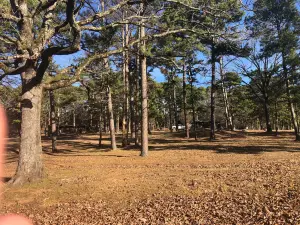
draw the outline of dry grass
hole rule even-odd
[[[182,138],[182,133],[169,133],[157,132],[151,136],[149,158],[140,158],[138,149],[133,149],[110,151],[106,148],[102,149],[97,148],[97,135],[84,135],[80,137],[64,137],[58,143],[60,152],[56,154],[49,153],[49,141],[45,139],[43,157],[45,165],[45,172],[47,176],[43,181],[18,188],[5,187],[4,194],[3,211],[24,213],[31,217],[38,224],[142,224],[186,224],[255,223],[300,223],[299,212],[300,206],[299,190],[300,178],[300,143],[295,142],[291,133],[283,132],[277,137],[260,132],[224,132],[218,133],[218,140],[210,143],[205,136],[196,141]],[[7,179],[12,176],[16,168],[18,141],[11,139],[5,169]],[[108,139],[103,143],[108,147]]]

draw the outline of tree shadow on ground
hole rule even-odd
[[[149,140],[149,151],[180,150],[196,150],[213,151],[220,154],[227,154],[231,153],[242,154],[259,154],[265,152],[279,151],[294,152],[300,152],[300,145],[295,145],[296,142],[292,142],[293,132],[287,131],[280,131],[279,136],[275,136],[275,133],[257,132],[231,131],[223,131],[217,132],[217,141],[210,142],[206,136],[201,137],[196,141],[192,138],[188,139],[184,138],[185,134],[183,130],[179,132],[153,132]],[[106,152],[111,152],[111,147],[109,143],[110,138],[106,136],[102,138],[103,142],[101,149],[98,144],[98,136],[85,135],[81,136],[67,135],[65,138],[58,141],[58,153],[51,153],[51,145],[48,140],[46,145],[43,146],[43,153],[50,155],[57,156],[66,155],[77,156],[93,155],[87,153]],[[18,161],[19,147],[19,143],[15,140],[8,145],[8,153],[6,159],[6,163],[12,163]],[[140,146],[132,144],[124,148],[121,147],[122,138],[120,134],[117,137],[118,148],[120,149],[134,151],[140,151]],[[247,137],[262,137],[263,139],[250,139]],[[242,138],[249,141],[243,142]],[[115,155],[114,157],[123,157]],[[131,143],[134,143],[131,138]]]
[[[44,146],[43,148],[43,152],[48,155],[55,156],[89,156],[118,157],[126,157],[128,156],[116,155],[103,155],[87,154],[90,153],[99,153],[112,152],[111,147],[109,144],[103,144],[102,143],[101,148],[96,144],[81,142],[76,142],[69,141],[65,142],[61,145],[58,144],[58,148],[57,152],[52,152],[51,146]]]
[[[88,135],[84,134],[86,135],[77,136],[80,137],[77,139],[81,139],[95,141],[99,141],[99,135]],[[110,141],[109,133],[104,133],[101,139],[103,141],[101,142],[106,141]],[[122,142],[122,135],[120,134],[116,134],[116,141],[118,142]],[[130,137],[129,139],[131,139]]]
[[[264,146],[257,144],[259,145],[250,145],[240,146],[223,144],[213,145],[200,143],[198,144],[196,143],[192,145],[180,145],[176,146],[172,145],[154,146],[149,146],[149,150],[152,151],[178,150],[196,150],[213,151],[217,153],[226,154],[234,153],[241,154],[259,154],[265,152],[285,151],[288,152],[300,152],[300,147],[283,146],[265,145]]]
[[[80,135],[72,134],[62,134],[58,136],[57,135],[57,140],[73,140],[80,139],[81,137]],[[47,136],[42,136],[42,140],[51,140],[51,137]]]
[[[57,153],[60,153],[64,154],[77,152],[90,151],[90,149],[92,149],[96,152],[110,151],[110,145],[106,144],[102,144],[100,148],[98,144],[87,143],[81,142],[77,142],[67,141],[69,142],[65,142],[62,144],[58,143],[57,146],[58,149]],[[47,154],[52,152],[51,145],[49,146],[44,146],[43,148],[43,152],[47,153]]]
[[[71,153],[66,153],[66,150],[65,152],[63,148],[61,152],[53,153],[48,153],[50,152],[45,153],[45,154],[53,156],[66,157],[91,157],[89,156],[94,157],[111,157],[124,158],[129,157],[131,156],[118,155],[114,154],[104,155],[86,154],[85,153],[81,154]]]
[[[264,137],[278,137],[289,136],[293,137],[293,133],[294,134],[292,131],[280,131],[278,132],[278,136],[276,136],[276,132],[271,132],[271,133],[260,131],[262,132],[254,132],[250,131],[248,132],[244,132],[247,136]]]
[[[18,161],[19,155],[19,143],[17,142],[7,142],[9,143],[6,148],[7,152],[7,154],[5,158],[5,164],[13,163]]]
[[[6,148],[7,152],[11,152],[17,154],[19,154],[19,150],[20,144],[17,142],[12,142],[14,143],[9,143]]]
[[[275,131],[274,133],[260,132],[230,131],[218,131],[217,134],[217,140],[210,142],[206,136],[198,137],[197,142],[193,139],[174,139],[154,138],[149,141],[150,145],[149,147],[150,151],[178,150],[207,150],[222,154],[228,154],[232,153],[241,154],[259,154],[265,152],[283,151],[290,152],[300,152],[300,146],[295,146],[292,144],[296,143],[291,140],[287,140],[283,139],[279,142],[281,137],[293,137],[293,132],[289,131],[283,131],[279,132],[279,136],[276,136]],[[261,140],[254,139],[247,143],[247,141],[241,143],[242,139],[247,139],[247,137],[265,137]],[[167,136],[175,137],[179,136],[175,133],[168,133]],[[163,144],[161,145],[155,145],[153,144]]]
[[[17,162],[19,157],[18,154],[16,154],[12,155],[6,156],[5,160],[5,164],[9,164],[12,163]]]

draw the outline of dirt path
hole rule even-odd
[[[58,144],[60,153],[54,154],[48,153],[50,141],[44,141],[44,157],[46,177],[42,182],[28,185],[21,188],[15,188],[5,187],[4,198],[2,212],[17,212],[24,213],[31,218],[38,224],[220,224],[255,224],[295,224],[300,223],[300,197],[299,193],[300,177],[300,143],[294,142],[291,134],[283,133],[278,137],[270,136],[257,132],[223,132],[218,134],[218,141],[208,143],[207,138],[200,138],[197,142],[181,138],[181,134],[156,133],[151,136],[149,158],[141,158],[137,149],[118,150],[113,152],[97,148],[97,135],[85,135],[81,137],[65,137]],[[17,154],[17,142],[11,138],[6,167],[6,178],[12,176],[16,166]],[[107,140],[104,144],[108,145]]]

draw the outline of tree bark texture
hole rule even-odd
[[[32,68],[28,68],[25,72],[21,74],[22,78],[22,90],[21,105],[22,111],[21,134],[21,139],[19,157],[18,165],[16,173],[9,182],[15,185],[21,185],[25,183],[37,180],[43,177],[43,167],[41,155],[42,151],[41,138],[41,126],[40,121],[42,94],[42,86],[39,84],[33,84],[34,80],[33,79],[36,75],[36,71]]]
[[[109,85],[107,88],[108,107],[109,121],[110,134],[111,142],[111,146],[112,150],[116,150],[117,149],[115,133],[114,119],[113,112],[113,108],[111,92]]]
[[[128,50],[124,50],[123,53],[123,98],[124,100],[123,105],[123,109],[122,128],[122,146],[125,147],[128,145],[128,108],[129,104],[128,95],[128,87],[129,67],[129,57]],[[122,31],[123,47],[127,46],[129,42],[129,28],[128,24],[125,24],[123,29]]]
[[[135,144],[136,146],[139,145],[140,140],[139,139],[139,124],[140,120],[139,109],[139,105],[138,103],[140,96],[139,88],[140,84],[139,85],[140,77],[140,59],[139,54],[137,54],[136,59],[136,73],[135,90],[135,118],[134,122],[135,140]],[[140,48],[140,44],[138,42],[138,49]]]
[[[140,51],[141,67],[141,79],[142,99],[142,124],[141,133],[142,131],[141,156],[145,158],[148,154],[148,95],[147,90],[148,92],[147,72],[146,55],[145,57],[146,47],[146,42],[142,40],[141,45]],[[145,34],[144,19],[142,19],[140,30],[140,37],[141,39],[145,37]],[[144,11],[145,4],[141,3],[142,12],[143,11]]]

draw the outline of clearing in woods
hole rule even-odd
[[[28,216],[37,224],[215,224],[244,223],[257,224],[268,223],[273,224],[300,223],[300,197],[299,193],[300,177],[300,143],[295,142],[293,134],[286,132],[280,132],[278,137],[261,132],[219,132],[217,136],[218,140],[210,143],[205,136],[197,141],[182,138],[180,133],[173,133],[157,132],[151,135],[150,142],[150,153],[148,158],[141,158],[137,149],[131,148],[113,151],[108,151],[108,136],[104,142],[104,148],[97,149],[98,135],[62,136],[58,143],[60,153],[54,154],[50,153],[50,140],[43,140],[43,146],[46,178],[41,182],[26,185],[20,188],[12,188],[5,185],[1,212],[7,212],[22,213]],[[18,143],[17,139],[10,139],[5,167],[6,180],[12,176],[17,165]]]

